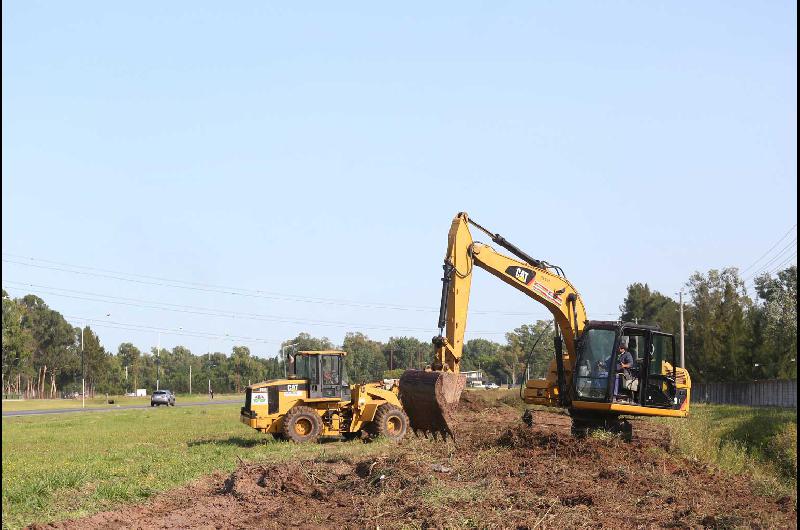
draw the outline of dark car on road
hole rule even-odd
[[[169,390],[158,390],[154,391],[151,397],[151,407],[163,405],[175,406],[175,395]]]

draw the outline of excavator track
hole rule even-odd
[[[451,372],[415,370],[404,371],[400,379],[400,399],[409,418],[412,430],[418,437],[421,432],[426,438],[430,432],[435,439],[439,434],[445,440],[448,435],[454,440],[453,422],[452,412],[456,409],[462,392],[466,384],[466,376]]]

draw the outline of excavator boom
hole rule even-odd
[[[676,366],[674,337],[656,327],[628,322],[588,321],[583,301],[575,288],[566,278],[561,268],[532,257],[498,234],[491,232],[461,212],[452,220],[445,259],[438,335],[433,338],[434,350],[430,366],[423,370],[407,370],[400,379],[400,396],[414,431],[453,436],[452,413],[465,386],[465,378],[460,374],[472,274],[476,265],[543,305],[551,312],[557,326],[554,347],[555,354],[545,378],[525,381],[524,397],[526,403],[569,408],[575,432],[582,432],[588,426],[620,427],[619,415],[685,417],[688,413],[691,382],[687,369]],[[510,257],[485,244],[474,241],[470,232],[470,224],[485,234],[495,243],[514,256]],[[624,369],[619,367],[621,352],[633,359]]]
[[[439,320],[439,335],[433,338],[434,354],[430,367],[426,370],[407,370],[400,379],[401,398],[413,430],[453,436],[452,413],[465,386],[465,378],[460,373],[460,361],[462,357],[472,274],[475,264],[543,304],[550,310],[559,326],[566,345],[567,356],[559,359],[559,383],[563,390],[566,386],[566,371],[563,366],[569,365],[570,352],[574,352],[574,339],[581,331],[586,320],[585,309],[578,293],[557,268],[529,256],[498,234],[494,234],[469,219],[467,213],[461,212],[453,219],[448,237],[448,245],[443,268],[444,272]],[[473,241],[469,228],[470,224],[489,235],[493,241],[513,254],[518,260],[504,255],[487,245]]]

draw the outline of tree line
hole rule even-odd
[[[139,388],[154,389],[157,385],[178,392],[239,392],[250,383],[284,376],[285,367],[280,356],[264,358],[253,355],[248,347],[235,344],[229,353],[215,352],[195,354],[185,347],[142,350],[130,342],[120,344],[115,352],[106,351],[92,327],[74,327],[35,294],[12,299],[3,289],[2,304],[3,393],[37,397],[54,397],[81,390],[81,373],[85,374],[87,393],[119,394]],[[755,297],[750,298],[736,268],[693,274],[686,283],[685,326],[686,363],[694,381],[736,381],[772,378],[796,378],[797,328],[797,269],[794,265],[773,276],[766,274],[755,279]],[[485,380],[516,385],[526,377],[543,377],[554,354],[552,322],[540,320],[507,332],[503,343],[480,338],[465,341],[461,370],[482,370]],[[421,368],[430,361],[432,343],[408,336],[392,337],[384,343],[359,332],[349,332],[339,347],[326,338],[303,333],[283,342],[279,351],[341,349],[348,353],[345,362],[351,382],[363,382],[398,376],[407,368]],[[654,324],[676,335],[679,331],[679,305],[674,299],[651,289],[646,283],[629,284],[620,312],[620,320]]]
[[[697,272],[690,277],[684,289],[689,301],[685,306],[685,361],[693,381],[706,382],[743,381],[761,379],[797,379],[797,266],[791,266],[774,275],[764,274],[754,279],[754,298],[748,295],[737,268],[730,268],[703,273]],[[620,308],[622,320],[659,324],[666,331],[679,334],[679,304],[673,299],[649,288],[647,284],[635,283],[628,286],[625,301]]]

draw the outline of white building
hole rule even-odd
[[[467,380],[467,387],[483,387],[483,374],[482,370],[475,370],[473,371],[462,371],[461,374],[465,376]]]

